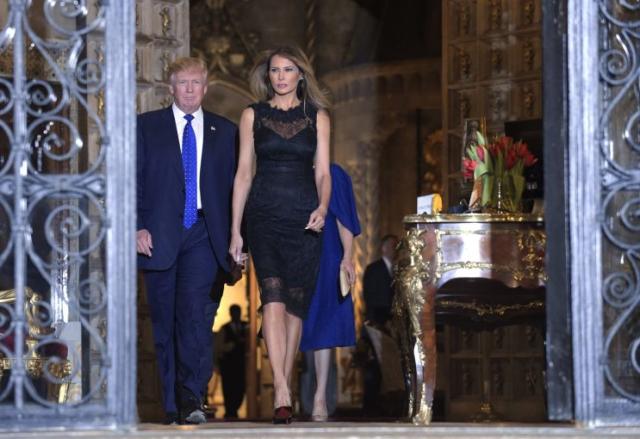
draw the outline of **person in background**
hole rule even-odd
[[[304,352],[313,352],[313,359],[306,355],[308,365],[313,361],[313,366],[308,370],[315,370],[316,386],[311,414],[311,419],[315,421],[325,421],[329,416],[327,385],[333,348],[355,345],[355,332],[353,302],[350,294],[343,298],[340,289],[340,270],[347,275],[348,285],[353,286],[355,282],[355,270],[353,262],[353,239],[360,234],[360,225],[356,209],[356,204],[350,177],[339,165],[331,164],[330,168],[332,183],[332,191],[324,227],[319,276],[309,312],[304,322],[300,350]],[[308,390],[305,385],[302,398]],[[335,408],[332,400],[331,409]],[[335,396],[336,391],[329,392]]]
[[[221,327],[222,344],[222,350],[219,361],[219,367],[222,383],[225,410],[224,419],[233,419],[238,418],[238,410],[244,398],[246,383],[246,375],[245,364],[247,327],[247,323],[241,320],[241,309],[239,305],[233,304],[229,309],[231,321]]]
[[[381,239],[381,258],[366,266],[363,282],[363,297],[365,304],[365,321],[355,354],[362,368],[364,385],[363,392],[363,413],[369,417],[381,417],[385,412],[381,398],[381,393],[386,352],[374,347],[379,345],[387,332],[386,326],[390,319],[393,296],[393,265],[398,239],[395,235],[388,234]]]
[[[363,282],[363,296],[365,304],[365,316],[366,320],[375,325],[384,326],[389,319],[393,295],[392,283],[393,279],[393,265],[398,239],[395,235],[389,234],[383,237],[381,241],[381,258],[371,263],[366,267]]]

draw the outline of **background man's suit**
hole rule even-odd
[[[230,200],[235,169],[235,146],[237,129],[233,122],[204,110],[202,121],[202,150],[198,188],[201,196],[201,205],[196,223],[188,229],[183,226],[185,203],[185,181],[179,137],[172,107],[139,115],[137,125],[137,230],[146,229],[151,233],[153,242],[152,257],[138,255],[138,267],[144,271],[148,300],[151,313],[155,344],[163,390],[163,404],[166,413],[187,413],[200,407],[206,386],[212,371],[212,324],[218,304],[209,294],[219,268],[228,271],[227,255],[229,243]]]
[[[363,283],[363,296],[366,308],[366,319],[374,323],[382,325],[389,319],[392,300],[393,296],[392,281],[392,277],[384,260],[381,258],[368,265],[365,271]]]
[[[245,366],[247,323],[240,320],[236,322],[232,321],[224,325],[221,329],[221,335],[223,338],[223,351],[220,356],[219,365],[222,383],[225,411],[225,418],[237,418],[239,409],[244,398],[246,383],[246,371]]]
[[[365,303],[365,317],[367,321],[357,348],[363,368],[364,389],[363,396],[363,412],[365,416],[376,417],[381,416],[386,413],[384,408],[387,403],[380,393],[382,381],[382,370],[384,366],[385,356],[378,357],[374,348],[372,334],[381,334],[381,331],[375,328],[382,329],[391,316],[390,312],[393,296],[392,283],[393,279],[389,269],[384,259],[380,258],[368,265],[365,271],[363,283],[363,296]],[[373,332],[368,330],[373,327]]]

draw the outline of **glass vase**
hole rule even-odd
[[[496,176],[494,180],[491,200],[489,207],[489,211],[500,213],[511,213],[519,211],[516,200],[515,190],[512,179],[508,176]]]

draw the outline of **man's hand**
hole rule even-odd
[[[150,257],[152,256],[152,252],[153,246],[152,241],[152,237],[150,233],[147,229],[141,229],[136,232],[136,236],[137,252]]]

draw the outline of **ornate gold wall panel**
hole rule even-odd
[[[138,86],[136,108],[138,113],[160,108],[167,105],[171,102],[167,84],[167,70],[170,64],[178,57],[188,55],[190,51],[189,0],[137,0],[136,5],[136,76]]]
[[[541,0],[445,0],[443,4],[443,119],[445,150],[442,164],[443,186],[445,190],[445,205],[457,204],[460,193],[460,173],[462,124],[465,118],[486,117],[489,134],[503,132],[505,121],[536,119],[541,117],[541,63],[542,59],[541,36]]]

